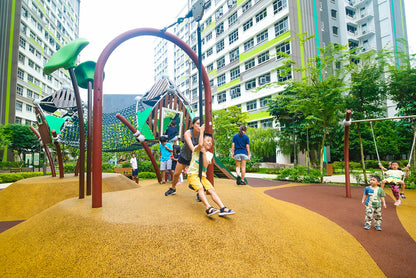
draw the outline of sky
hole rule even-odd
[[[113,1],[91,0],[81,0],[80,15],[80,37],[87,39],[90,43],[80,54],[80,63],[91,60],[96,62],[106,45],[119,35],[127,31],[137,28],[151,28],[162,29],[175,22],[178,16],[185,16],[186,12],[179,14],[182,7],[186,4],[188,0],[121,0]],[[125,42],[116,49],[109,58],[104,69],[105,73],[105,79],[103,85],[103,93],[108,94],[145,94],[153,84],[153,48],[156,37],[144,36],[131,39]],[[410,11],[416,11],[416,0],[405,0],[407,26],[410,49],[410,53],[416,53],[416,19]],[[168,32],[174,32],[171,27]]]

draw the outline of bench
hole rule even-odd
[[[122,174],[127,177],[131,179],[132,177],[132,168],[114,168],[114,173],[117,173]],[[136,178],[136,182],[137,184],[139,180],[137,176]]]

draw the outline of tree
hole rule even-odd
[[[231,148],[232,140],[233,135],[237,133],[241,125],[247,125],[247,112],[241,112],[241,108],[236,106],[232,106],[227,108],[228,109],[213,111],[213,125],[214,147],[214,153],[220,158],[229,157]]]
[[[276,141],[278,130],[271,128],[264,129],[260,128],[259,129],[255,128],[250,128],[246,131],[250,139],[250,151],[253,157],[260,159],[260,161],[267,161],[271,162],[274,157],[275,160],[275,156],[277,144],[277,139]]]
[[[368,118],[376,118],[382,116],[385,111],[384,105],[386,92],[386,83],[384,77],[386,65],[386,55],[383,51],[375,53],[361,53],[358,55],[352,55],[351,59],[355,62],[351,62],[349,66],[350,78],[350,88],[346,102],[347,109],[351,109],[352,113],[351,117],[355,120],[360,120]],[[359,122],[353,125],[358,135],[360,149],[361,163],[364,176],[364,184],[368,184],[365,167],[363,141]]]
[[[27,152],[33,152],[39,150],[39,143],[38,139],[28,126],[24,126],[19,124],[10,124],[5,127],[7,134],[9,134],[11,139],[9,146],[11,149],[17,152],[21,160],[24,161],[23,154]]]
[[[1,125],[0,126],[0,148],[3,149],[9,145],[11,141],[11,136],[8,132],[5,126]]]

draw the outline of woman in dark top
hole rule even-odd
[[[232,151],[231,149],[232,157],[236,163],[237,185],[243,185],[247,184],[244,182],[246,170],[246,161],[251,159],[250,158],[249,138],[246,134],[247,129],[246,126],[242,125],[239,130],[239,133],[234,135],[232,142]]]
[[[195,117],[192,122],[193,126],[185,132],[184,137],[185,141],[181,148],[179,157],[174,174],[172,180],[172,186],[169,190],[165,192],[165,196],[168,196],[176,194],[176,185],[178,182],[179,177],[182,172],[190,163],[192,157],[192,153],[195,147],[198,143],[199,137],[200,121],[199,117]]]

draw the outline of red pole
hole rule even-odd
[[[347,198],[351,198],[350,178],[349,163],[349,128],[351,124],[351,110],[347,110],[346,115],[344,122],[344,152],[345,172],[346,192],[346,196]]]
[[[191,59],[195,65],[198,65],[198,57],[191,47],[175,35],[157,29],[149,28],[138,28],[126,32],[113,39],[105,48],[102,52],[97,62],[94,75],[94,87],[93,134],[93,165],[92,169],[93,173],[92,204],[92,208],[97,208],[102,206],[102,175],[101,171],[102,165],[102,108],[103,86],[103,78],[104,68],[107,61],[112,52],[122,43],[132,38],[140,36],[153,36],[165,39],[175,44],[183,50]],[[205,91],[205,112],[206,132],[212,133],[212,118],[211,95],[211,89],[208,76],[204,66],[202,69],[204,89]],[[213,183],[213,167],[208,167],[207,174],[208,179]]]
[[[51,132],[53,136],[53,138],[52,138],[55,145],[58,158],[59,172],[60,178],[64,178],[64,173],[63,162],[62,151],[61,153],[60,143],[59,145],[57,134],[55,130],[52,130]]]
[[[34,127],[30,126],[30,128],[35,134],[37,136],[43,147],[46,155],[51,166],[51,173],[52,177],[56,177],[56,173],[55,170],[54,165],[51,154],[47,145],[43,142],[39,133]]]
[[[139,142],[141,143],[150,159],[154,168],[159,182],[163,181],[162,180],[162,179],[159,168],[153,155],[151,151],[146,142],[147,141],[140,142],[140,140],[138,140],[138,136],[140,135],[140,131],[139,133],[136,128],[134,128],[132,124],[125,119],[121,114],[117,113],[116,116],[119,120],[127,126]]]

